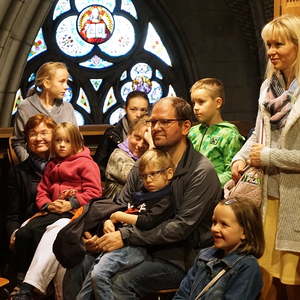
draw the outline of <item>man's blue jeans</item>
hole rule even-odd
[[[148,256],[143,262],[132,268],[126,271],[119,273],[113,277],[113,283],[112,290],[114,299],[131,300],[136,299],[140,299],[144,296],[162,289],[167,289],[178,288],[182,279],[185,275],[185,272],[177,267],[167,262],[160,260],[153,260]]]
[[[94,266],[90,270],[88,274],[85,279],[81,289],[76,299],[77,300],[113,300],[112,288],[112,284],[111,279],[117,273],[133,267],[144,261],[147,254],[146,249],[141,247],[125,247],[120,249],[105,253],[99,255],[95,261]]]

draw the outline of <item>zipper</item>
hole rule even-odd
[[[204,139],[204,135],[205,136],[207,132],[209,127],[206,127],[201,139],[200,144],[200,145],[199,151],[201,151],[202,144]]]

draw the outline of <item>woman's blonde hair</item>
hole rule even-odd
[[[170,168],[174,169],[174,165],[170,156],[168,153],[161,150],[155,149],[151,149],[149,150],[148,150],[143,154],[139,160],[139,172],[140,174],[144,172],[147,166],[153,166],[161,170],[162,169],[166,169]]]
[[[30,96],[36,93],[41,94],[43,90],[43,82],[48,79],[51,79],[57,69],[63,69],[67,70],[67,67],[65,63],[61,62],[48,62],[46,63],[45,63],[41,66],[40,67],[36,73],[35,84],[35,86],[31,88],[28,92],[27,96]]]
[[[75,154],[83,150],[84,144],[84,140],[82,135],[80,132],[78,127],[72,123],[68,122],[63,122],[59,124],[58,124],[55,129],[53,133],[52,144],[52,152],[55,153],[55,141],[57,134],[58,130],[63,129],[68,136],[69,137],[72,148],[72,154]]]
[[[251,254],[258,258],[261,257],[264,252],[265,246],[262,217],[261,214],[260,209],[255,205],[253,201],[239,200],[235,198],[230,198],[232,199],[223,200],[218,203],[224,205],[230,206],[234,213],[238,223],[243,228],[245,237],[241,244],[237,250],[241,253]]]
[[[278,39],[284,42],[288,41],[292,43],[299,48],[297,50],[297,55],[295,60],[291,67],[291,74],[292,78],[286,78],[289,82],[295,75],[295,77],[300,85],[300,54],[299,50],[300,30],[300,17],[291,15],[283,15],[278,17],[266,24],[262,30],[261,36],[264,41],[266,49],[268,49],[267,42],[270,39]],[[273,73],[277,71],[276,70],[270,60],[268,60],[266,71],[266,78],[271,78]]]

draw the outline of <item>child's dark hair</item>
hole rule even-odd
[[[80,132],[78,127],[72,123],[68,122],[63,122],[59,124],[58,124],[55,129],[53,135],[52,146],[53,154],[54,152],[55,142],[57,131],[61,129],[65,130],[65,131],[69,138],[72,146],[72,154],[75,154],[83,150],[84,144],[84,140],[82,135]]]
[[[160,169],[166,169],[170,168],[174,169],[174,165],[170,156],[168,153],[161,150],[155,149],[151,149],[149,150],[148,150],[143,154],[139,160],[139,173],[143,173],[147,166],[154,166]]]
[[[222,200],[219,204],[224,205],[230,205],[236,217],[237,221],[244,231],[245,238],[242,242],[238,249],[239,252],[251,254],[258,258],[262,256],[265,248],[265,244],[263,228],[262,216],[259,208],[251,201],[243,200],[239,200],[235,198],[231,198],[226,200]]]
[[[134,98],[138,97],[143,98],[147,101],[148,105],[150,104],[149,101],[149,99],[146,93],[139,91],[133,91],[131,92],[127,95],[125,103],[125,107],[127,107],[128,106],[131,99]]]

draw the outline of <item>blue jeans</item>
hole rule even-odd
[[[113,282],[112,290],[114,299],[131,300],[136,299],[140,299],[148,294],[155,292],[161,289],[167,289],[178,288],[182,279],[185,275],[185,272],[174,265],[162,260],[154,260],[148,256],[143,262],[128,270],[117,274],[112,278]]]
[[[77,296],[76,300],[113,300],[112,288],[112,284],[111,279],[117,273],[133,267],[144,261],[147,254],[146,249],[141,247],[129,247],[129,246],[114,251],[105,253],[98,256],[93,267],[90,270],[83,283],[81,290]]]

